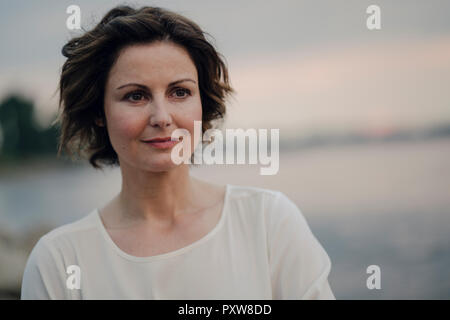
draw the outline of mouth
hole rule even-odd
[[[155,139],[143,141],[146,144],[152,147],[159,149],[167,149],[171,148],[175,145],[182,140],[182,136],[181,138],[174,138],[168,137],[170,138]]]

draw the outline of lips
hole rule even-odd
[[[163,138],[153,138],[155,139],[144,140],[144,142],[162,142],[173,141],[177,141],[180,139],[174,138],[173,139],[170,137],[167,137]]]
[[[160,149],[166,149],[166,150],[170,149],[178,143],[179,143],[179,139],[161,138],[158,138],[150,140],[146,141],[143,141],[145,144],[153,148]]]

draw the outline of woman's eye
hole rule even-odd
[[[190,94],[190,90],[182,88],[179,88],[174,91],[175,92],[175,96],[178,98],[183,98]]]
[[[132,102],[138,102],[140,101],[145,97],[143,93],[141,92],[135,91],[137,92],[132,92],[126,95],[126,99]]]

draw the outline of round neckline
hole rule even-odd
[[[112,247],[119,255],[128,260],[136,262],[148,262],[172,257],[177,256],[190,250],[205,242],[215,235],[219,231],[221,227],[224,223],[225,218],[227,214],[228,204],[227,206],[231,185],[225,183],[225,190],[224,201],[222,209],[220,218],[217,224],[205,235],[201,238],[193,242],[188,245],[178,249],[168,252],[156,255],[150,256],[140,257],[131,255],[127,253],[117,246],[110,236],[102,222],[98,207],[93,212],[95,217],[97,226],[99,229],[103,237]]]

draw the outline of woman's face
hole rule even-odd
[[[107,128],[111,143],[119,158],[121,166],[125,165],[152,171],[165,171],[176,166],[171,159],[171,154],[173,147],[168,149],[158,149],[142,141],[160,137],[170,137],[174,130],[180,128],[188,130],[191,137],[191,155],[194,151],[197,142],[193,141],[194,133],[194,121],[202,121],[202,108],[196,68],[187,51],[182,47],[170,42],[158,42],[130,46],[122,50],[116,62],[111,69],[106,84],[104,102]]]

